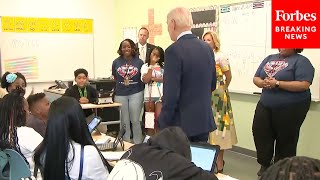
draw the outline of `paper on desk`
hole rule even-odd
[[[83,110],[84,109],[91,109],[92,108],[92,104],[80,104]]]
[[[238,180],[238,179],[231,177],[230,176],[219,173],[220,174],[216,174],[216,177],[220,180]]]
[[[117,152],[109,151],[104,151],[106,152],[101,152],[105,159],[108,160],[120,160],[120,159],[126,151],[115,151]]]

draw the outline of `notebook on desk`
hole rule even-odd
[[[213,145],[206,143],[192,143],[190,146],[191,151],[192,161],[195,165],[203,169],[204,170],[211,172],[214,172],[215,165],[217,156],[219,152],[220,148],[218,145]]]
[[[117,152],[111,151],[102,151],[101,153],[106,160],[111,161],[116,161],[121,159],[121,158],[124,154],[125,153],[127,152],[125,151],[115,151]]]

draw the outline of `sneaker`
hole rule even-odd
[[[266,171],[268,167],[263,166],[262,165],[260,169],[257,173],[257,175],[260,176]]]

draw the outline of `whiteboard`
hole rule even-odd
[[[229,59],[232,72],[232,80],[229,89],[232,92],[251,94],[255,92],[261,92],[261,89],[256,87],[253,83],[253,77],[258,67],[265,57],[278,52],[278,49],[271,49],[271,1],[257,1],[253,2],[240,3],[220,6],[219,17],[219,34],[221,42],[221,51],[227,55]],[[319,61],[320,49],[304,49],[302,55],[306,56],[312,63],[315,69],[315,73],[313,83],[310,88],[311,90],[313,100],[319,100],[320,98],[319,91],[320,93],[319,77],[320,59]]]
[[[73,80],[74,78],[73,71],[79,68],[85,68],[89,73],[89,77],[94,77],[94,41],[93,34],[80,34],[48,33],[25,33],[3,32],[0,31],[0,38],[1,62],[2,74],[6,71],[15,72],[20,72],[25,75],[28,82],[51,82],[55,80]],[[1,26],[1,19],[0,21],[0,28]]]

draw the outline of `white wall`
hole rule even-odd
[[[95,77],[106,77],[111,75],[111,68],[112,62],[115,58],[114,29],[115,21],[114,4],[115,0],[0,0],[0,16],[20,16],[27,17],[70,18],[87,18],[94,19],[94,43]],[[44,88],[47,88],[55,83],[52,82],[48,82],[44,83],[29,83],[27,90],[29,92],[32,86],[35,88],[35,92],[42,92]],[[73,73],[74,69],[70,69],[70,73]]]

